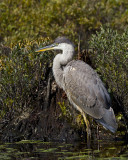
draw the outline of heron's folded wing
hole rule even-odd
[[[78,106],[85,112],[93,117],[97,119],[102,118],[105,112],[105,110],[110,108],[111,103],[109,95],[107,91],[99,77],[95,71],[88,65],[81,61],[72,61],[65,67],[64,72],[65,86],[65,90],[70,99]]]

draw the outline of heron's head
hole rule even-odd
[[[71,41],[70,43],[70,40],[65,37],[60,37],[56,38],[53,44],[46,46],[35,51],[38,52],[43,52],[49,50],[63,50],[61,51],[68,50],[73,50],[74,52],[74,45]]]

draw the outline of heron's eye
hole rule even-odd
[[[52,43],[52,47],[53,47],[60,45],[58,43],[54,43],[53,45]]]

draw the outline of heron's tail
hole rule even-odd
[[[102,118],[100,119],[96,119],[96,121],[100,123],[107,129],[114,133],[115,133],[118,127],[117,122],[116,124],[116,120],[113,109],[111,107],[108,109],[106,109],[106,111]]]

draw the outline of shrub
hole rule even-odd
[[[39,92],[38,92],[44,82],[41,81],[48,77],[45,77],[46,67],[47,64],[50,64],[50,59],[52,59],[53,55],[51,54],[43,54],[45,55],[35,53],[35,48],[39,47],[39,43],[35,42],[25,42],[27,43],[18,44],[12,48],[12,51],[8,54],[2,54],[4,53],[2,48],[1,47],[0,62],[0,104],[1,116],[4,116],[8,111],[12,112],[15,110],[19,113],[23,108],[32,107],[35,105],[36,101],[36,97],[38,97]],[[42,45],[40,44],[42,46],[47,44],[44,42],[42,42]]]
[[[93,62],[95,63],[96,69],[101,75],[104,81],[105,82],[106,82],[109,88],[109,90],[111,93],[112,91],[115,96],[116,97],[122,101],[122,106],[123,104],[126,113],[128,114],[128,30],[126,30],[122,33],[119,33],[115,30],[110,29],[108,28],[106,29],[102,27],[100,32],[96,32],[96,34],[92,35],[90,42],[90,46],[94,49],[94,53],[92,56]]]
[[[101,25],[107,23],[114,27],[123,29],[128,26],[127,20],[128,14],[128,1],[126,0],[121,1],[113,0],[105,1],[107,0],[96,0],[98,1],[90,0],[61,0],[23,0],[19,1],[15,0],[1,0],[0,7],[0,23],[1,21],[0,29],[0,39],[4,39],[5,43],[9,45],[12,43],[22,42],[25,39],[33,40],[38,38],[36,37],[49,37],[55,39],[59,35],[66,35],[72,39],[73,41],[77,42],[78,37],[80,34],[81,39],[84,43],[89,35],[96,30],[100,28]]]

